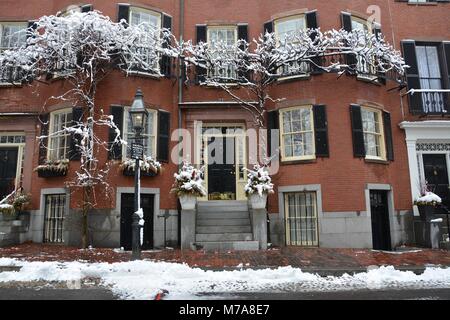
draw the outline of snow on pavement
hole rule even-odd
[[[29,262],[21,260],[6,258],[0,258],[0,266],[21,266],[20,271],[0,272],[0,282],[21,281],[74,281],[89,277],[101,278],[103,285],[110,286],[113,292],[122,299],[153,299],[157,292],[163,289],[168,290],[167,299],[195,299],[202,293],[272,292],[284,292],[293,290],[312,291],[327,291],[392,288],[450,288],[450,268],[428,267],[423,274],[417,275],[412,272],[395,270],[393,266],[388,266],[353,275],[346,274],[339,277],[324,277],[314,274],[303,272],[299,268],[281,267],[274,269],[254,270],[250,269],[230,271],[208,271],[197,268],[192,268],[185,264],[148,261],[136,261],[116,263],[56,262]]]

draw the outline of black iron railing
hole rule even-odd
[[[449,110],[450,102],[450,89],[412,89],[406,94],[408,94],[410,109],[411,113],[416,114],[430,114],[443,115],[448,114]]]

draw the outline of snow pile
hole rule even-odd
[[[418,205],[435,205],[440,204],[442,203],[442,199],[437,195],[432,192],[427,191],[424,195],[416,199],[415,203],[413,204]]]
[[[203,172],[204,168],[197,169],[192,166],[188,161],[183,161],[183,165],[179,172],[174,174],[175,181],[173,187],[172,192],[176,193],[179,196],[187,194],[202,197],[206,195],[206,190],[203,184]]]
[[[141,171],[146,172],[151,172],[158,173],[161,168],[161,163],[154,159],[150,156],[145,156],[144,159],[139,161]],[[134,171],[136,165],[136,161],[133,159],[127,159],[122,162],[121,167],[125,169]]]
[[[271,178],[269,174],[265,168],[258,165],[254,165],[254,170],[246,169],[244,170],[249,171],[247,175],[248,179],[247,183],[244,188],[247,195],[250,195],[256,193],[260,196],[264,194],[271,193],[275,192],[273,190],[274,186],[271,182]]]
[[[318,275],[304,272],[297,268],[287,267],[280,267],[276,269],[223,271],[207,271],[196,268],[191,268],[185,264],[145,261],[135,261],[110,264],[106,263],[56,262],[29,262],[6,258],[0,258],[0,265],[7,266],[22,266],[21,270],[17,272],[0,272],[0,282],[19,281],[74,281],[89,277],[101,278],[103,285],[110,286],[115,294],[124,299],[153,299],[157,292],[168,289],[168,299],[196,299],[200,293],[217,293],[250,292],[303,290],[308,291],[326,291],[353,290],[369,288],[377,289],[388,288],[450,288],[450,269],[432,268],[427,268],[423,274],[417,275],[412,272],[395,270],[393,266],[383,267],[354,275],[346,274],[340,277],[322,277]]]
[[[134,212],[139,216],[140,236],[140,244],[142,245],[143,243],[144,231],[143,227],[145,223],[143,209],[141,208],[139,208],[138,211]]]

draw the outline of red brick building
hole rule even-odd
[[[449,99],[445,88],[450,88],[450,40],[449,3],[437,2],[363,0],[347,1],[260,1],[146,0],[123,3],[100,0],[83,3],[62,0],[46,1],[0,1],[0,35],[19,28],[40,17],[66,11],[69,6],[83,10],[97,10],[117,21],[120,16],[131,23],[144,19],[170,27],[177,38],[207,41],[218,36],[236,40],[244,34],[250,39],[256,38],[265,30],[281,33],[297,28],[319,27],[323,30],[362,28],[370,32],[380,28],[387,41],[397,50],[405,50],[407,65],[414,57],[418,62],[408,73],[408,88],[440,89],[431,100],[441,102],[441,107],[424,108],[426,98],[415,98],[422,92],[406,96],[407,88],[399,89],[397,82],[362,73],[357,75],[316,74],[303,66],[289,66],[285,79],[273,86],[270,93],[273,98],[285,98],[282,102],[270,104],[268,112],[272,128],[280,129],[280,168],[273,178],[276,192],[268,197],[269,241],[275,245],[294,245],[332,247],[359,247],[387,249],[406,243],[414,243],[412,202],[417,193],[414,181],[409,178],[417,168],[414,150],[418,143],[441,143],[443,159],[432,159],[447,178],[437,182],[443,191],[448,186],[450,129],[447,114]],[[142,177],[143,204],[147,222],[145,239],[147,247],[161,247],[164,243],[164,234],[169,245],[177,246],[183,227],[175,196],[170,191],[177,165],[170,160],[170,155],[177,142],[177,137],[168,143],[168,137],[177,128],[189,129],[195,142],[209,141],[202,128],[247,129],[254,127],[251,116],[219,89],[178,82],[178,67],[174,62],[165,78],[113,72],[98,88],[97,107],[113,114],[121,126],[123,136],[127,131],[127,108],[131,105],[136,89],[140,86],[151,115],[149,126],[147,152],[163,162],[163,171],[156,176]],[[55,79],[47,83],[0,87],[0,158],[11,159],[2,164],[0,182],[2,194],[19,185],[32,195],[29,228],[21,233],[20,240],[79,243],[79,195],[65,188],[64,181],[73,176],[79,162],[70,161],[67,177],[40,177],[32,170],[39,164],[40,152],[35,137],[40,134],[42,124],[38,116],[48,115],[51,127],[56,121],[69,121],[74,107],[59,101],[42,108],[48,97],[64,90],[64,80]],[[209,174],[205,179],[208,183],[208,196],[200,201],[193,241],[207,247],[212,243],[223,248],[239,248],[233,242],[244,242],[244,248],[265,247],[254,233],[243,190],[244,176],[235,169],[231,176]],[[115,192],[98,199],[97,207],[90,216],[91,243],[95,246],[127,246],[128,221],[125,214],[132,208],[133,177],[125,176],[118,165],[126,156],[125,148],[116,158],[108,179]],[[405,144],[411,122],[440,127],[437,137],[420,137]],[[236,146],[235,168],[248,164],[247,141],[231,134]],[[439,64],[439,72],[420,73],[423,60],[431,66]],[[326,146],[317,146],[318,128],[327,137]],[[233,215],[207,219],[214,212],[231,211]],[[200,154],[200,145],[196,143],[190,154]],[[297,122],[305,123],[300,132],[293,129]],[[99,134],[107,141],[109,135],[106,129]],[[0,48],[15,45],[2,40]],[[164,214],[169,214],[164,232]],[[103,161],[112,157],[105,151]],[[440,193],[448,201],[449,195]]]

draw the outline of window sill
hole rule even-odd
[[[372,163],[379,164],[388,165],[391,163],[387,160],[383,159],[379,158],[381,159],[371,158],[366,158],[364,159],[366,163]]]
[[[368,77],[370,76],[357,75],[357,80],[364,82],[370,83],[375,85],[379,86],[383,85],[378,81],[378,77]]]
[[[435,6],[439,3],[435,1],[433,2],[408,2],[408,5],[417,6]]]
[[[163,77],[158,75],[146,72],[136,71],[126,71],[126,75],[129,76],[135,76],[139,77],[155,79],[155,80],[159,80]]]
[[[23,87],[23,84],[21,83],[14,82],[12,83],[0,82],[0,88],[10,88],[19,87]]]
[[[222,83],[220,84],[226,87],[236,87],[240,86],[240,84],[236,82],[232,82],[234,83]],[[204,87],[212,89],[220,89],[220,87],[219,85],[211,84],[202,85],[204,86]]]
[[[280,164],[283,165],[289,165],[302,164],[317,163],[317,158],[313,157],[315,158],[302,159],[294,160],[281,160]]]
[[[284,76],[277,79],[278,84],[279,83],[284,83],[299,80],[310,80],[311,78],[311,74],[303,74],[301,75]]]

